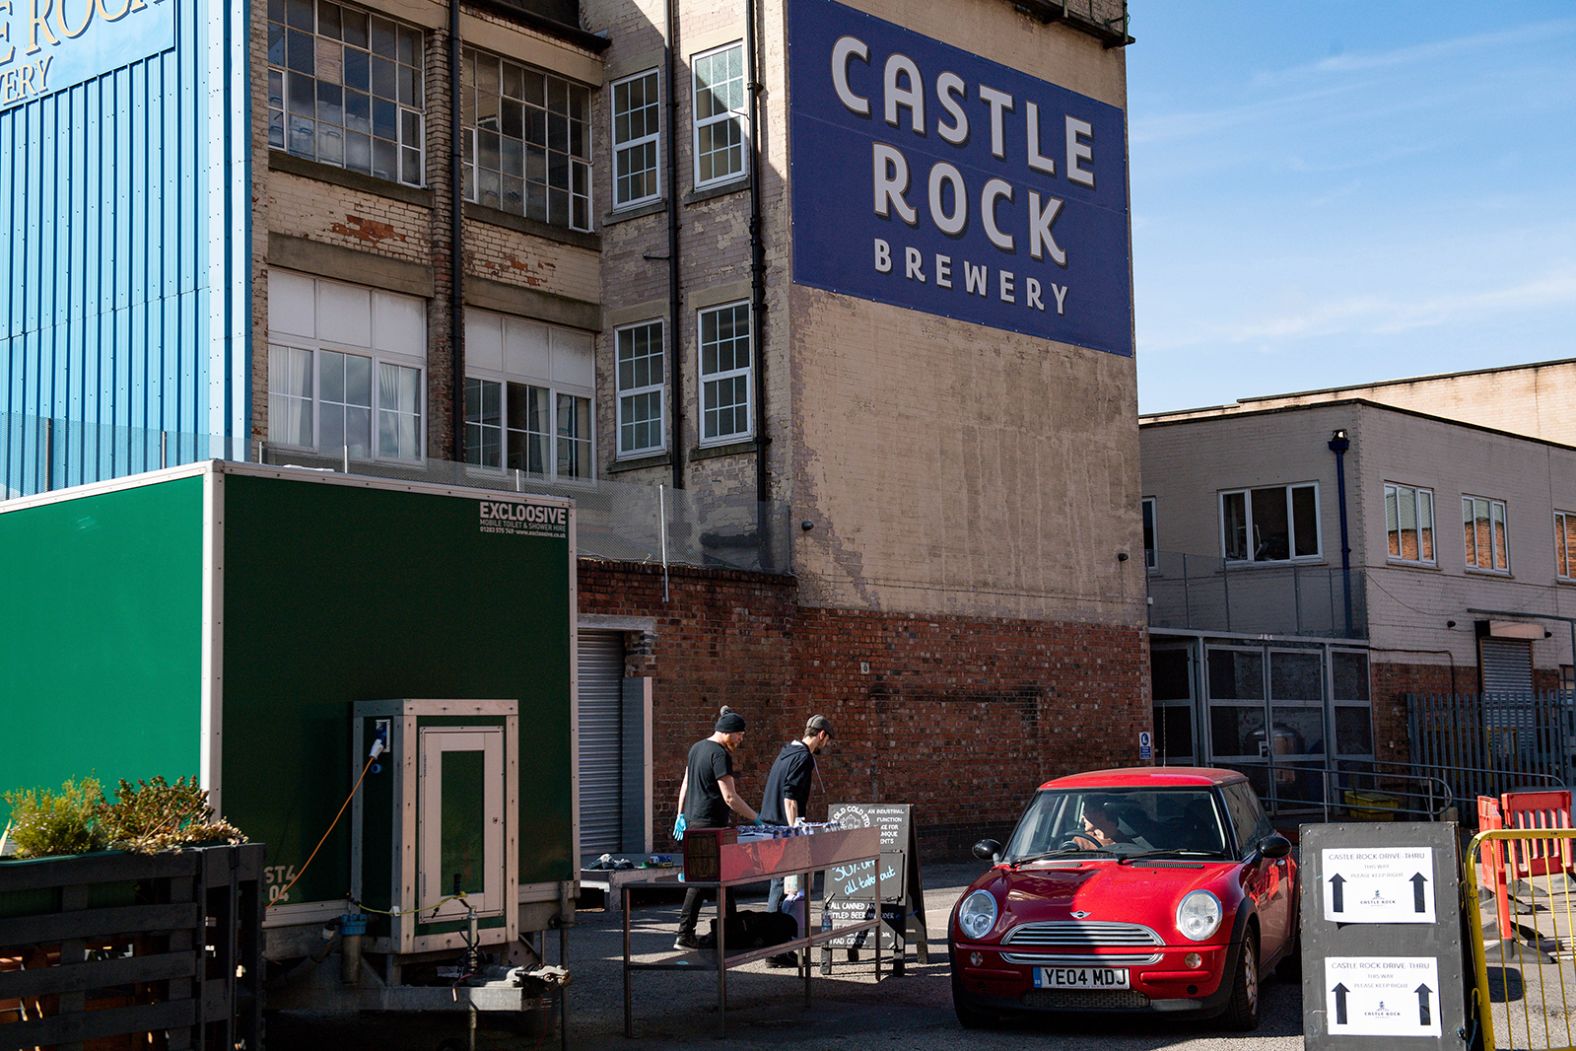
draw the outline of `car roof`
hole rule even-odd
[[[1224,769],[1196,767],[1133,767],[1107,769],[1082,772],[1053,779],[1043,784],[1041,789],[1108,788],[1131,787],[1157,788],[1204,787],[1245,780],[1241,773]]]

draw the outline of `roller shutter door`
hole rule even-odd
[[[1482,638],[1480,642],[1480,665],[1483,694],[1512,694],[1530,696],[1533,691],[1533,668],[1530,640]]]
[[[594,857],[621,849],[623,788],[621,743],[623,736],[621,699],[622,695],[624,652],[622,632],[582,631],[578,634],[579,772],[580,843],[582,856]]]

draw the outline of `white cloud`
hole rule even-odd
[[[1174,329],[1150,339],[1140,334],[1140,349],[1151,352],[1209,345],[1279,349],[1294,341],[1343,337],[1386,336],[1449,324],[1465,324],[1489,319],[1507,312],[1576,306],[1576,265],[1565,265],[1513,284],[1410,298],[1389,294],[1366,294],[1330,300],[1298,310],[1243,319],[1235,322],[1189,330]]]
[[[1387,51],[1335,55],[1310,63],[1256,75],[1254,83],[1264,85],[1314,75],[1363,73],[1457,59],[1466,54],[1487,49],[1499,49],[1521,45],[1576,31],[1576,19],[1561,19],[1521,26],[1511,29],[1404,46]]]

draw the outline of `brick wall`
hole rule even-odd
[[[1379,659],[1380,653],[1376,651],[1370,666],[1376,759],[1404,762],[1412,760],[1406,698],[1409,693],[1436,694],[1476,692],[1476,668],[1434,663],[1406,663]]]
[[[741,790],[754,806],[779,745],[799,733],[809,714],[825,713],[837,729],[834,751],[821,763],[822,786],[812,795],[811,816],[822,815],[830,797],[914,803],[924,854],[957,856],[978,838],[1011,828],[1033,787],[1060,773],[1131,762],[1138,731],[1150,728],[1147,644],[1141,629],[1068,622],[933,617],[800,607],[793,578],[676,568],[671,572],[670,601],[663,605],[660,567],[581,561],[579,576],[581,613],[656,617],[653,741],[656,841],[666,843],[687,748],[709,733],[719,706],[730,703],[750,719],[750,731],[737,765]]]

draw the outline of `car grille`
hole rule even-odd
[[[1158,952],[1146,954],[1136,953],[1041,953],[1018,953],[1002,952],[1001,957],[1005,963],[1027,966],[1080,966],[1137,967],[1153,965],[1162,961],[1162,954]]]
[[[1022,948],[1033,947],[1080,948],[1111,947],[1138,947],[1163,946],[1164,942],[1154,930],[1143,925],[1117,922],[1090,921],[1047,921],[1024,924],[1014,928],[1003,937],[1003,944]]]
[[[1020,1002],[1027,1008],[1054,1010],[1104,1010],[1143,1009],[1149,1007],[1150,999],[1141,993],[1131,990],[1109,990],[1103,991],[1034,989],[1025,993]]]

